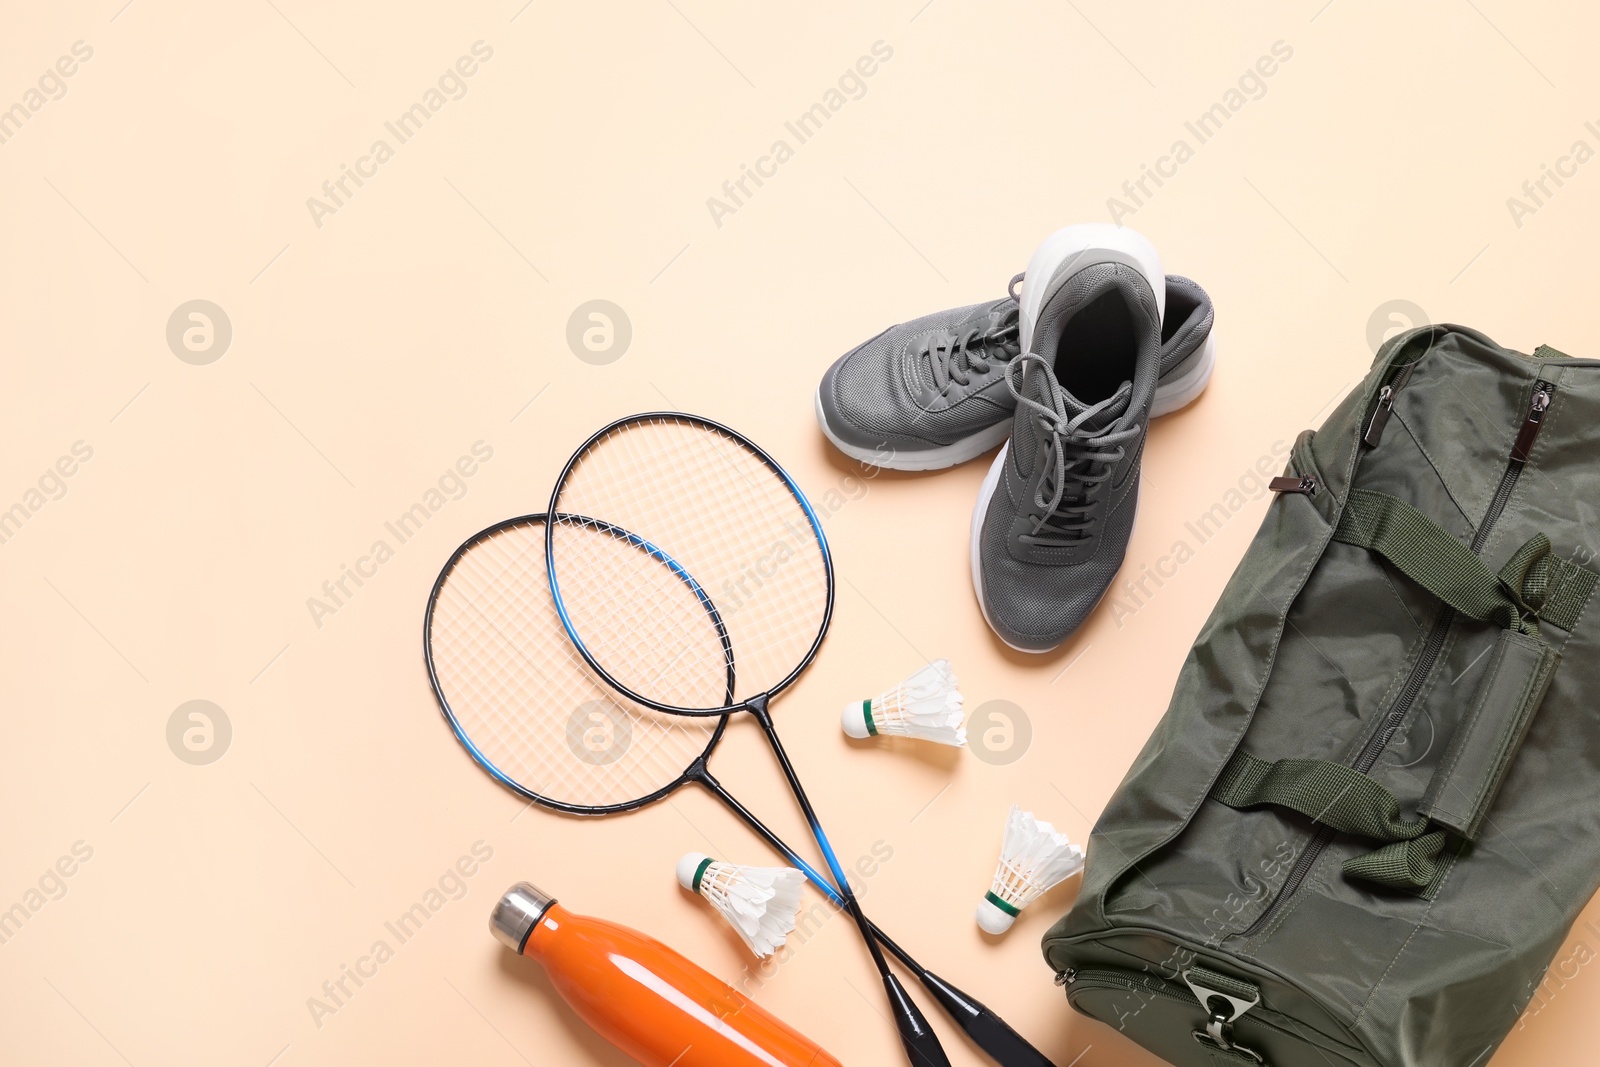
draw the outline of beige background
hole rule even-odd
[[[1519,221],[1506,200],[1596,132],[1595,15],[1582,7],[1488,1],[1173,5],[924,2],[743,5],[710,0],[417,4],[107,0],[9,8],[0,42],[0,107],[19,102],[78,40],[94,51],[0,148],[0,339],[6,355],[0,501],[31,513],[0,549],[6,743],[0,759],[0,908],[53,893],[0,948],[0,1060],[20,1064],[621,1063],[485,932],[487,909],[506,884],[528,877],[579,909],[654,931],[729,980],[749,963],[733,936],[672,882],[672,860],[691,847],[766,863],[758,844],[699,793],[617,820],[579,823],[522,807],[469,762],[439,719],[421,665],[419,630],[428,585],[457,541],[496,518],[542,508],[555,467],[590,428],[628,411],[676,405],[746,428],[817,497],[862,473],[824,446],[810,414],[814,382],[834,356],[895,320],[997,295],[1043,236],[1067,222],[1108,218],[1107,200],[1184,138],[1195,153],[1126,219],[1215,296],[1222,362],[1203,401],[1152,430],[1144,506],[1124,577],[1153,566],[1265,455],[1319,417],[1368,366],[1373,337],[1421,317],[1472,324],[1511,346],[1598,353],[1590,258],[1600,212],[1600,164],[1585,164]],[[1064,1066],[1153,1063],[1113,1031],[1070,1014],[1038,955],[1038,937],[1072,900],[1068,885],[994,942],[973,926],[1007,806],[1017,801],[1082,838],[1165,705],[1180,659],[1266,507],[1252,498],[1141,607],[1102,611],[1055,656],[1012,655],[985,631],[967,581],[967,522],[981,463],[932,477],[879,476],[827,521],[841,577],[836,623],[821,658],[778,714],[842,854],[894,849],[866,892],[868,908],[926,962],[996,1007]],[[1013,701],[1031,720],[1032,746],[1011,766],[841,737],[834,711],[941,654],[954,659],[970,704]],[[832,921],[760,987],[759,999],[852,1064],[897,1062],[865,955],[844,922]],[[1600,987],[1587,963],[1600,930],[1583,922],[1563,951],[1564,966],[1494,1062],[1531,1065],[1587,1056]],[[480,840],[494,857],[336,1013],[315,1021],[307,1003]],[[479,440],[494,457],[334,614],[315,622],[307,604]],[[893,56],[720,227],[705,204],[881,40]],[[632,321],[632,344],[609,366],[580,362],[565,342],[568,316],[589,299],[613,300]],[[232,345],[208,366],[179,361],[164,339],[168,316],[190,299],[215,301],[232,321]],[[725,780],[798,840],[801,834],[759,748],[742,729],[719,758]],[[233,726],[225,756],[201,767],[176,759],[165,730],[176,707],[212,700]],[[494,53],[408,144],[384,130],[480,40]],[[1185,130],[1281,40],[1293,52],[1205,145]],[[306,203],[382,137],[395,153],[319,227]],[[27,493],[80,440],[92,453],[50,501]],[[58,883],[45,873],[77,844],[93,856]],[[954,1062],[982,1062],[951,1033]]]

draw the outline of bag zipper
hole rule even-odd
[[[1252,1057],[1257,1064],[1266,1064],[1263,1056],[1249,1047],[1237,1044],[1233,1039],[1232,1026],[1249,1011],[1259,1005],[1259,997],[1240,1011],[1220,1008],[1200,998],[1201,990],[1152,977],[1122,972],[1068,969],[1056,974],[1056,985],[1066,987],[1069,1000],[1074,990],[1085,988],[1116,991],[1166,999],[1211,1015],[1207,1030],[1196,1029],[1191,1032],[1198,1041],[1236,1055],[1241,1061]],[[1259,1025],[1283,1033],[1284,1027],[1253,1014],[1252,1018]],[[1260,1015],[1275,1014],[1261,1008]],[[1229,998],[1222,995],[1219,1000],[1227,1002]]]
[[[1540,379],[1536,384],[1536,389],[1527,414],[1514,443],[1511,455],[1512,459],[1525,465],[1542,426],[1545,414],[1551,402],[1554,386]]]
[[[1198,1008],[1202,1007],[1192,994],[1186,989],[1181,990],[1174,984],[1158,978],[1119,972],[1068,968],[1056,975],[1056,984],[1065,987],[1070,992],[1081,987],[1088,988],[1114,989],[1131,992],[1142,992],[1164,997]]]
[[[1378,403],[1373,412],[1363,438],[1364,445],[1375,448],[1381,441],[1383,433],[1392,412],[1397,393],[1404,387],[1415,369],[1416,363],[1412,362],[1402,366],[1390,381],[1382,386],[1378,395]]]
[[[1290,475],[1274,477],[1268,484],[1269,490],[1276,493],[1292,493],[1312,496],[1316,494],[1318,486],[1316,478],[1311,476],[1298,476]]]
[[[1555,390],[1553,383],[1540,379],[1535,382],[1534,390],[1500,480],[1487,512],[1471,540],[1470,551],[1479,554],[1507,504],[1541,430]],[[1453,608],[1445,608],[1428,634],[1421,652],[1402,689],[1378,731],[1366,744],[1352,766],[1361,773],[1368,773],[1401,725],[1435,665],[1457,614]],[[1321,853],[1336,835],[1336,831],[1322,826],[1296,862],[1278,895],[1264,912],[1242,932],[1241,936],[1250,937],[1267,924],[1280,908],[1298,889]]]

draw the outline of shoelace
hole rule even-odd
[[[1047,392],[1051,402],[1049,407],[1023,394],[1017,375],[1035,364],[1035,372],[1050,375],[1049,365],[1037,354],[1029,353],[1007,364],[1005,381],[1017,402],[1031,411],[1043,441],[1042,461],[1047,465],[1031,500],[1036,518],[1031,532],[1019,538],[1025,545],[1044,547],[1069,547],[1093,536],[1094,515],[1092,506],[1095,487],[1106,481],[1126,453],[1126,443],[1139,434],[1138,426],[1099,434],[1092,426],[1108,410],[1125,403],[1132,389],[1128,382],[1112,396],[1073,414],[1061,389],[1052,386]]]
[[[1008,362],[1020,352],[1018,296],[1015,289],[1025,275],[1017,274],[1008,285],[1010,305],[997,314],[999,319],[986,328],[973,327],[960,333],[947,332],[932,336],[925,343],[924,351],[929,357],[935,383],[940,393],[946,392],[953,383],[964,387],[970,383],[972,373],[985,374],[996,364]]]

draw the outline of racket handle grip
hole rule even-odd
[[[883,980],[895,1017],[896,1024],[911,1067],[950,1067],[950,1062],[933,1030],[894,974],[886,974]]]
[[[999,1067],[1055,1067],[1051,1061],[987,1007],[930,972],[919,969],[918,976],[925,988],[936,998],[947,1013]]]
[[[568,912],[547,895],[525,882],[506,891],[491,917],[491,931],[508,947],[541,963],[556,991],[595,1032],[646,1067],[840,1067],[839,1061],[801,1034],[683,956],[649,936],[620,925]]]

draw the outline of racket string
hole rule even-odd
[[[571,595],[563,598],[575,628],[585,635],[586,646],[604,648],[613,659],[624,659],[636,688],[679,706],[721,707],[726,695],[727,658],[713,620],[691,586],[651,557],[601,524],[584,524],[569,529],[570,552],[577,562]],[[684,624],[664,630],[638,625],[639,619],[680,618]],[[620,610],[616,604],[625,599],[632,610]],[[691,670],[682,666],[691,657]]]
[[[453,563],[436,596],[429,628],[433,661],[440,689],[462,733],[500,771],[534,793],[568,805],[604,807],[635,802],[677,782],[686,766],[709,746],[719,720],[664,715],[627,702],[602,685],[569,643],[549,597],[541,524],[525,524],[480,537]]]
[[[660,675],[648,658],[658,642],[700,641],[709,619],[704,607],[683,602],[669,615],[645,594],[649,585],[662,582],[663,559],[605,536],[582,548],[566,528],[595,525],[586,517],[595,515],[644,537],[659,553],[691,575],[716,609],[737,654],[737,695],[742,698],[771,690],[804,659],[816,641],[830,607],[827,566],[809,516],[785,479],[738,439],[695,422],[660,417],[631,423],[600,436],[577,458],[556,498],[560,516],[552,533],[558,586],[580,639],[606,672],[632,691],[664,704],[687,708],[719,707],[721,700],[692,702],[659,691]],[[623,633],[599,623],[602,603],[608,612],[623,612],[633,624]],[[702,657],[698,668],[720,682],[726,665]],[[649,673],[658,676],[655,691],[644,681]],[[679,683],[679,691],[710,688]]]

